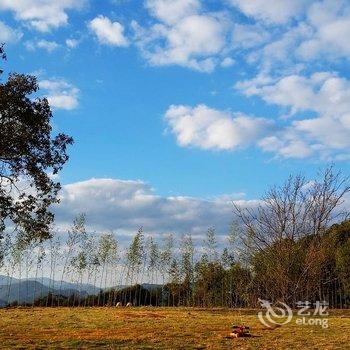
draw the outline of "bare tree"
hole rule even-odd
[[[152,305],[152,292],[154,281],[158,282],[157,279],[157,272],[159,268],[160,254],[159,248],[157,243],[158,242],[154,241],[153,237],[150,237],[148,244],[148,248],[149,252],[148,257],[148,271],[151,277],[150,296],[150,305]],[[156,290],[156,304],[158,298],[157,291],[157,287]]]
[[[50,261],[50,268],[49,289],[49,295],[54,296],[55,290],[55,276],[57,265],[60,255],[60,251],[61,245],[59,237],[55,237],[53,234],[49,240],[50,255],[49,253]],[[54,300],[53,296],[51,298],[51,306],[53,306]],[[47,297],[46,302],[46,306],[48,306],[49,300]]]
[[[130,245],[126,257],[128,269],[127,274],[128,279],[131,287],[132,286],[134,282],[135,273],[138,278],[143,262],[144,252],[144,236],[142,226],[138,231]],[[137,300],[133,300],[134,304],[135,304]],[[130,289],[130,299],[131,297],[131,288]],[[132,302],[131,300],[128,301]]]
[[[282,186],[276,186],[270,189],[263,198],[257,208],[244,208],[234,204],[234,210],[244,227],[242,239],[245,255],[258,272],[265,270],[269,277],[262,280],[257,280],[256,290],[260,290],[272,298],[280,297],[287,301],[293,301],[304,290],[306,281],[311,285],[310,280],[315,281],[312,288],[317,289],[323,264],[322,243],[322,238],[330,224],[346,213],[341,208],[344,197],[350,190],[349,181],[339,173],[335,173],[332,166],[320,174],[315,181],[308,181],[302,176],[290,176]]]
[[[60,296],[62,291],[62,286],[65,275],[70,266],[71,260],[78,244],[81,242],[82,238],[86,236],[85,222],[86,222],[85,214],[79,214],[74,220],[72,227],[68,232],[68,236],[66,244],[67,248],[64,255],[65,255],[61,276],[59,291]]]
[[[176,258],[173,258],[171,262],[169,274],[170,276],[170,291],[172,299],[172,306],[179,306],[181,301],[180,300],[181,277],[181,269],[178,262]]]
[[[206,238],[204,242],[205,245],[206,253],[208,260],[212,262],[217,260],[218,259],[217,242],[216,237],[216,233],[214,228],[210,228],[207,230],[206,237]]]
[[[186,291],[186,299],[185,301],[186,305],[191,305],[193,294],[192,289],[194,282],[194,247],[192,237],[189,233],[188,235],[182,237],[181,246],[181,268],[183,276],[183,285]]]
[[[173,254],[174,243],[174,239],[172,234],[169,234],[164,237],[164,240],[160,254],[160,271],[162,278],[162,306],[163,304],[164,292],[164,288],[166,277],[170,278],[170,274],[172,261],[174,253]],[[168,307],[169,305],[169,301],[170,293],[168,296]]]
[[[113,234],[103,234],[100,238],[99,242],[98,253],[98,258],[102,269],[100,277],[100,290],[106,289],[107,285],[108,269],[109,265],[117,260],[118,248],[118,244]],[[100,294],[99,292],[98,301],[98,305],[100,305]],[[103,300],[103,304],[105,304],[106,300]]]
[[[320,174],[318,179],[314,181],[306,181],[305,177],[301,176],[290,176],[286,182],[281,186],[272,187],[261,200],[261,204],[256,208],[251,209],[238,206],[234,203],[234,210],[246,229],[246,240],[243,242],[249,244],[250,249],[253,245],[256,250],[262,250],[278,240],[287,239],[295,240],[310,235],[322,235],[329,226],[329,224],[337,220],[340,216],[345,214],[344,211],[338,210],[343,202],[343,198],[350,190],[348,178],[343,177],[340,172],[334,174],[332,166]]]
[[[36,258],[35,277],[35,282],[39,281],[38,280],[38,277],[39,269],[43,269],[43,262],[45,258],[46,253],[42,242],[40,242],[38,246],[36,248]],[[35,283],[34,286],[33,296],[32,305],[34,307],[36,295],[37,289],[36,291],[37,285],[37,283]]]

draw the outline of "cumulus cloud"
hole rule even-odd
[[[236,61],[243,54],[247,62],[262,70],[269,71],[278,71],[284,74],[299,71],[306,68],[306,63],[325,54],[331,59],[342,58],[348,59],[350,51],[347,35],[350,29],[350,3],[346,0],[227,0],[214,10],[205,2],[198,0],[144,0],[144,6],[150,16],[146,21],[138,22],[132,19],[131,24],[135,36],[126,39],[124,26],[118,22],[113,22],[107,17],[99,16],[90,21],[89,26],[100,42],[107,45],[124,46],[133,43],[138,47],[142,55],[151,65],[158,66],[176,65],[193,69],[203,72],[211,72],[218,66],[229,67],[227,56]],[[243,21],[237,16],[233,15],[232,7],[249,18],[249,22]]]
[[[33,51],[37,49],[37,48],[46,50],[46,51],[50,53],[55,50],[59,47],[59,44],[58,43],[54,41],[50,41],[42,39],[42,40],[33,41],[29,41],[25,42],[25,45],[27,49]]]
[[[299,158],[320,157],[326,160],[342,160],[350,158],[350,81],[330,72],[318,72],[309,76],[297,75],[292,75],[276,78],[272,76],[262,74],[250,80],[238,82],[235,87],[249,97],[258,96],[268,104],[276,105],[283,110],[285,118],[275,119],[260,118],[213,109],[205,105],[199,105],[195,107],[176,105],[170,106],[165,115],[165,119],[168,125],[168,129],[176,138],[178,144],[183,147],[195,147],[203,149],[231,150],[251,146],[255,146],[278,157],[287,158]]]
[[[164,0],[154,0],[152,1],[147,1],[146,5],[152,15],[155,16],[156,23],[149,27],[144,27],[133,21],[132,26],[135,33],[135,40],[143,55],[147,59],[150,64],[158,66],[173,65],[177,65],[186,67],[205,72],[211,72],[218,63],[218,58],[222,55],[225,50],[227,33],[228,33],[229,22],[223,13],[202,13],[200,3],[193,0],[178,0],[174,1]]]
[[[232,198],[225,197],[209,200],[198,198],[175,196],[164,197],[156,195],[149,185],[141,181],[129,181],[114,179],[91,179],[86,181],[65,185],[60,193],[61,202],[55,209],[57,224],[65,226],[70,224],[75,215],[84,212],[87,216],[88,225],[94,230],[112,230],[133,233],[141,226],[149,233],[159,233],[172,232],[176,234],[187,233],[204,234],[209,227],[216,227],[219,234],[226,234],[233,219],[232,204]],[[239,203],[249,206],[255,206],[258,201],[246,201],[240,198]]]
[[[63,79],[49,79],[45,80],[41,80],[39,83],[40,88],[46,91],[46,96],[49,102],[51,107],[59,109],[70,110],[76,109],[78,107],[79,101],[78,102],[79,89]]]
[[[325,0],[321,1],[307,0],[227,0],[224,4],[228,3],[250,19],[249,24],[232,15],[227,6],[219,7],[219,11],[215,12],[199,0],[146,0],[145,6],[153,20],[150,25],[142,24],[132,21],[132,27],[135,33],[134,40],[146,60],[153,66],[177,65],[205,72],[211,72],[219,65],[226,67],[220,63],[228,56],[236,60],[243,52],[247,62],[265,71],[297,72],[305,68],[305,63],[324,54],[333,59],[338,58],[348,58],[350,51],[347,35],[350,29],[350,5],[348,1],[342,0]]]
[[[288,158],[305,159],[303,158],[311,157],[314,153],[316,151],[317,145],[310,145],[309,142],[304,141],[292,128],[287,128],[273,136],[271,136],[261,139],[258,143],[262,150],[267,152],[271,152],[279,157]]]
[[[180,20],[185,17],[192,15],[197,14],[201,7],[200,1],[196,0],[146,0],[146,8],[148,8],[152,15],[165,23],[170,24],[176,24]]]
[[[350,154],[350,81],[330,72],[317,72],[310,76],[292,75],[276,79],[271,77],[263,76],[250,80],[237,83],[236,87],[248,96],[256,95],[261,97],[265,102],[289,109],[289,116],[298,115],[298,119],[292,122],[276,134],[260,141],[259,144],[264,150],[276,152],[284,156],[304,158],[315,154],[319,154],[329,157],[343,157]],[[306,117],[305,113],[311,113],[314,115]]]
[[[259,96],[266,104],[277,106],[279,118],[275,122],[277,126],[272,134],[258,140],[258,146],[264,151],[273,153],[280,157],[295,158],[320,157],[328,161],[348,159],[350,155],[349,126],[350,104],[349,105],[350,81],[332,69],[350,58],[350,45],[347,39],[347,34],[350,30],[350,3],[344,0],[294,1],[285,0],[273,1],[273,5],[268,6],[269,2],[257,0],[231,0],[232,5],[252,19],[252,24],[235,24],[233,31],[233,45],[243,51],[246,61],[258,69],[255,77],[237,82],[234,87],[244,93],[248,98]],[[311,60],[318,59],[317,69]]]
[[[270,39],[270,35],[267,30],[262,27],[257,25],[236,24],[233,29],[233,43],[234,47],[243,48],[245,49],[258,46],[266,42]]]
[[[329,72],[318,72],[313,74],[309,77],[300,75],[291,75],[275,79],[267,76],[265,80],[249,80],[236,83],[236,87],[249,96],[253,95],[257,95],[263,98],[266,102],[290,108],[293,114],[299,111],[311,110],[323,114],[331,115],[349,113],[350,111],[350,81],[344,78],[337,76],[337,74]]]
[[[300,22],[294,27],[279,35],[271,37],[274,39],[268,41],[264,46],[260,47],[253,46],[251,51],[248,54],[248,60],[251,63],[258,64],[258,67],[263,71],[275,72],[279,71],[283,74],[290,74],[290,72],[298,72],[305,68],[304,61],[296,60],[295,51],[300,44],[304,40],[312,35],[312,31],[309,26],[302,22]]]
[[[0,42],[4,42],[9,43],[18,41],[21,38],[23,34],[19,31],[12,28],[6,24],[4,22],[0,21]]]
[[[348,34],[350,31],[350,4],[348,1],[336,0],[324,0],[326,1],[316,2],[311,5],[307,15],[307,23],[313,28],[313,35],[303,41],[297,49],[297,54],[306,60],[318,58],[320,54],[326,54],[331,57],[343,57],[348,58],[350,53],[350,43],[348,39]]]
[[[233,66],[235,64],[235,60],[234,59],[230,57],[227,57],[223,59],[221,63],[221,66],[225,68]]]
[[[232,5],[236,7],[247,16],[255,19],[264,21],[268,23],[279,24],[283,24],[287,22],[291,19],[298,16],[302,11],[305,5],[311,1],[305,0],[297,0],[299,1],[291,0],[228,0]]]
[[[230,0],[233,5],[246,15],[250,17],[256,22],[252,25],[242,24],[236,24],[233,34],[235,47],[245,48],[247,61],[265,70],[274,71],[278,69],[286,71],[305,69],[311,60],[320,59],[322,63],[326,60],[330,63],[334,63],[339,59],[349,59],[350,45],[346,35],[350,30],[350,2],[345,0],[324,0],[320,1],[304,0],[300,1],[288,0],[269,1],[261,0]],[[288,25],[282,25],[288,21]]]
[[[99,42],[103,44],[114,46],[128,46],[128,41],[124,35],[124,27],[118,22],[112,22],[109,18],[102,16],[98,16],[89,22],[89,27],[93,32],[96,36]]]
[[[71,38],[67,39],[66,38],[65,44],[66,42],[66,46],[70,49],[76,48],[79,44],[79,40]]]
[[[233,17],[227,6],[220,8],[220,12],[212,12],[205,3],[198,0],[146,0],[145,5],[154,20],[153,25],[147,26],[133,21],[132,26],[135,32],[135,40],[143,55],[151,65],[178,65],[210,73],[227,56],[239,57],[243,50],[247,62],[263,70],[274,71],[278,69],[282,72],[301,71],[309,60],[317,58],[325,54],[331,59],[342,58],[348,59],[350,51],[350,45],[346,35],[350,29],[350,3],[345,0],[229,0],[225,1],[250,19],[249,23],[240,21],[238,17]]]
[[[56,226],[63,229],[70,226],[75,216],[82,213],[86,214],[88,230],[98,232],[116,232],[121,243],[130,242],[130,236],[142,226],[146,233],[157,235],[172,233],[178,236],[188,233],[193,234],[201,245],[207,228],[214,227],[219,235],[226,235],[229,231],[230,225],[235,219],[233,211],[233,202],[243,207],[256,208],[261,202],[257,200],[245,200],[243,194],[224,195],[216,198],[206,199],[196,197],[174,196],[158,196],[147,183],[140,181],[123,180],[106,178],[93,179],[64,185],[60,193],[61,202],[54,207]],[[345,199],[344,208],[349,203],[350,197]]]
[[[67,10],[80,9],[85,4],[85,0],[7,0],[0,0],[0,10],[5,10],[13,12],[17,20],[23,21],[35,29],[42,32],[46,32],[53,28],[57,28],[63,25],[66,25],[68,21],[68,17]]]
[[[234,114],[209,108],[205,105],[199,105],[195,107],[173,105],[166,111],[165,118],[171,131],[176,137],[177,141],[180,146],[192,146],[204,149],[216,149],[227,150],[239,147],[245,147],[254,143],[260,138],[270,132],[272,124],[268,119],[251,117],[238,113]]]

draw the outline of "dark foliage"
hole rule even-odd
[[[52,113],[47,99],[43,98],[32,99],[31,95],[39,90],[36,77],[27,75],[12,73],[6,82],[0,84],[0,236],[9,221],[24,232],[28,240],[35,238],[42,240],[49,237],[49,229],[54,217],[49,209],[51,205],[58,202],[57,195],[61,185],[54,180],[50,174],[56,175],[68,159],[66,151],[68,145],[73,143],[72,138],[64,134],[59,134],[53,137],[51,123]],[[0,56],[4,57],[3,47],[0,47]]]

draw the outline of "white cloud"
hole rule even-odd
[[[129,181],[114,179],[91,179],[63,186],[60,196],[62,200],[55,210],[57,224],[62,225],[69,224],[76,215],[83,212],[87,214],[87,222],[90,228],[98,230],[113,230],[125,232],[135,232],[139,227],[143,226],[146,232],[159,234],[167,232],[178,234],[191,232],[204,235],[209,227],[215,226],[220,234],[228,233],[229,226],[233,219],[232,206],[232,199],[228,196],[211,200],[179,196],[172,196],[164,197],[156,195],[149,185],[141,181]],[[251,206],[255,206],[257,202],[240,200],[239,203]]]
[[[67,38],[65,42],[67,47],[71,49],[72,49],[78,46],[79,44],[79,40],[71,38],[68,39]]]
[[[201,245],[208,228],[215,227],[219,235],[226,235],[229,231],[230,226],[234,219],[232,201],[243,207],[255,208],[262,203],[258,200],[245,200],[243,194],[228,194],[212,199],[178,196],[158,196],[149,185],[141,181],[128,181],[116,179],[98,178],[64,185],[60,193],[61,202],[54,208],[55,216],[55,223],[62,228],[69,227],[77,214],[86,213],[87,229],[98,233],[114,231],[122,245],[130,243],[130,235],[135,233],[142,226],[147,234],[160,235],[167,233],[174,233],[178,238],[183,234],[191,233],[197,238],[197,242]],[[344,207],[348,204],[350,198],[345,198]]]
[[[224,13],[211,13],[202,11],[199,1],[189,0],[177,0],[172,2],[167,0],[156,0],[154,1],[147,1],[146,5],[152,15],[156,18],[157,22],[149,27],[142,27],[135,21],[132,22],[132,26],[135,32],[135,40],[143,55],[151,65],[159,66],[172,65],[177,65],[205,72],[211,72],[219,62],[226,49],[228,31],[229,31],[230,22]]]
[[[317,145],[310,144],[309,142],[302,139],[302,135],[298,134],[292,127],[288,127],[278,132],[274,135],[259,140],[258,145],[263,151],[272,153],[276,155],[277,157],[302,159],[310,157],[314,155],[317,150]]]
[[[93,31],[100,43],[113,46],[128,46],[128,41],[124,35],[124,27],[118,22],[113,22],[108,18],[103,16],[99,16],[91,20],[89,24],[89,28]]]
[[[308,12],[307,19],[307,23],[312,27],[314,32],[312,36],[306,40],[297,48],[297,53],[300,57],[306,60],[318,58],[320,54],[326,54],[332,58],[337,57],[343,57],[348,58],[350,54],[350,42],[348,38],[348,35],[350,31],[350,4],[348,1],[338,0],[327,0],[313,3]]]
[[[55,50],[59,47],[59,44],[54,41],[48,41],[43,39],[41,40],[33,41],[29,41],[25,42],[25,45],[27,49],[33,51],[38,48],[41,49],[43,49],[50,53]]]
[[[346,0],[320,0],[316,1],[308,0],[297,1],[291,0],[230,0],[239,10],[256,20],[253,25],[241,24],[235,24],[233,34],[233,47],[247,49],[246,59],[249,63],[253,64],[262,70],[272,72],[278,70],[284,74],[288,74],[292,71],[297,72],[308,67],[310,61],[318,59],[321,64],[327,63],[336,63],[338,59],[349,59],[350,53],[350,43],[347,36],[350,31],[350,3]],[[293,18],[288,25],[281,25]]]
[[[17,20],[23,21],[37,30],[44,32],[48,31],[53,28],[57,28],[68,23],[68,19],[67,10],[78,9],[82,8],[86,0],[11,0],[0,0],[0,10],[6,10],[14,12]]]
[[[260,26],[256,25],[235,24],[233,31],[233,35],[232,35],[234,47],[243,48],[245,49],[255,47],[262,44],[266,42],[270,39],[270,35],[267,30]]]
[[[266,42],[265,46],[259,47],[253,46],[248,53],[248,61],[258,66],[261,70],[266,72],[279,71],[283,74],[290,74],[290,72],[298,72],[306,67],[303,66],[304,62],[302,61],[297,61],[295,55],[295,50],[303,41],[312,36],[312,29],[306,24],[301,22],[281,34],[271,36],[273,39]]]
[[[267,103],[288,109],[290,116],[298,114],[299,118],[295,120],[272,136],[259,141],[259,146],[266,151],[275,152],[283,156],[304,158],[316,154],[330,159],[350,154],[350,81],[329,72],[317,72],[308,77],[297,75],[293,75],[275,79],[271,77],[261,76],[255,79],[236,84],[236,88],[241,89],[247,96],[258,95]],[[313,116],[304,114],[312,112]]]
[[[0,21],[0,42],[4,42],[9,43],[18,41],[22,36],[23,35],[20,31],[16,30],[13,29],[4,23],[5,22]]]
[[[230,57],[227,57],[223,59],[221,63],[221,66],[225,68],[233,66],[235,64],[235,60],[234,59]]]
[[[331,70],[343,63],[342,59],[350,59],[350,44],[347,37],[350,30],[350,3],[346,0],[291,1],[287,0],[270,1],[262,0],[231,0],[230,2],[247,16],[255,20],[252,25],[235,24],[233,32],[233,42],[236,47],[243,49],[246,61],[256,67],[258,72],[255,78],[237,82],[234,86],[248,97],[259,96],[265,103],[279,107],[278,113],[282,118],[276,120],[276,128],[274,133],[259,140],[258,145],[262,150],[273,153],[281,157],[294,158],[320,157],[329,160],[348,159],[350,155],[349,127],[350,103],[350,81]],[[327,67],[328,72],[322,72],[319,67]],[[311,61],[317,59],[317,68]],[[305,71],[311,72],[305,76]]]
[[[242,23],[228,11],[227,7],[222,7],[220,12],[211,12],[205,4],[197,0],[146,0],[145,5],[154,20],[153,25],[149,26],[132,21],[132,26],[135,31],[135,40],[143,55],[150,64],[158,66],[171,65],[177,65],[211,73],[229,54],[236,62],[243,50],[247,62],[265,71],[274,71],[278,69],[280,73],[298,72],[305,68],[305,62],[324,53],[332,57],[349,57],[350,47],[347,37],[350,27],[350,4],[344,0],[326,0],[322,1],[304,0],[229,0],[225,1],[253,20],[253,24]]]
[[[305,5],[310,1],[306,0],[228,0],[232,5],[236,7],[247,16],[259,20],[269,23],[278,24],[283,24],[289,21],[291,18],[296,17],[301,13]]]
[[[195,0],[147,0],[146,7],[155,21],[149,26],[141,25],[133,21],[136,43],[149,63],[156,66],[177,65],[207,72],[213,71],[216,66],[228,67],[242,59],[255,67],[258,73],[255,78],[238,82],[235,86],[248,97],[257,96],[268,104],[277,106],[280,118],[267,120],[214,110],[204,105],[195,107],[181,106],[171,106],[166,114],[166,121],[180,146],[192,146],[207,149],[232,149],[249,145],[256,145],[264,151],[288,158],[324,157],[328,159],[348,157],[350,149],[349,141],[350,89],[349,81],[333,72],[317,72],[309,60],[322,57],[318,62],[319,67],[332,65],[339,58],[349,58],[350,46],[347,35],[350,31],[350,2],[343,0],[226,0],[251,19],[248,24],[229,14],[225,9],[220,12],[210,12],[203,2]],[[311,72],[306,76],[305,71]]]
[[[59,109],[70,110],[76,109],[79,103],[78,100],[79,90],[71,84],[66,81],[62,79],[53,79],[49,80],[43,80],[39,82],[40,89],[46,90],[47,94],[46,95],[51,107]]]
[[[216,149],[227,150],[239,147],[244,147],[256,143],[257,140],[270,132],[272,123],[266,119],[249,117],[240,113],[233,114],[226,112],[220,111],[210,108],[205,105],[199,105],[193,108],[188,106],[178,106],[172,105],[165,114],[165,120],[166,120],[172,133],[176,136],[177,141],[180,146],[192,146],[204,149]]]
[[[329,116],[322,116],[317,118],[307,119],[301,120],[294,123],[296,130],[304,132],[324,146],[326,149],[331,150],[329,149],[339,150],[344,153],[350,154],[350,114],[343,116],[339,118],[335,117],[333,118]]]
[[[248,96],[255,95],[261,96],[263,100],[269,103],[290,108],[293,114],[302,111],[310,110],[321,114],[334,115],[339,115],[350,112],[350,81],[343,78],[339,77],[334,73],[326,72],[317,72],[308,77],[300,75],[291,75],[276,79],[269,77],[259,80],[254,79],[236,83],[236,88],[242,91]]]
[[[176,24],[177,22],[185,17],[192,15],[197,14],[201,7],[200,0],[146,0],[146,6],[152,15],[165,23],[170,24]]]

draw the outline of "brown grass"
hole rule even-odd
[[[20,308],[18,309],[0,309],[0,349],[7,349],[177,349],[257,349],[261,350],[306,349],[350,349],[350,311],[330,311],[329,322],[329,329],[323,329],[319,326],[296,326],[294,319],[290,324],[276,328],[272,330],[262,326],[257,319],[257,312],[253,310],[210,310],[183,308],[72,308]],[[228,338],[233,323],[246,325],[250,326],[253,337],[233,339]]]

